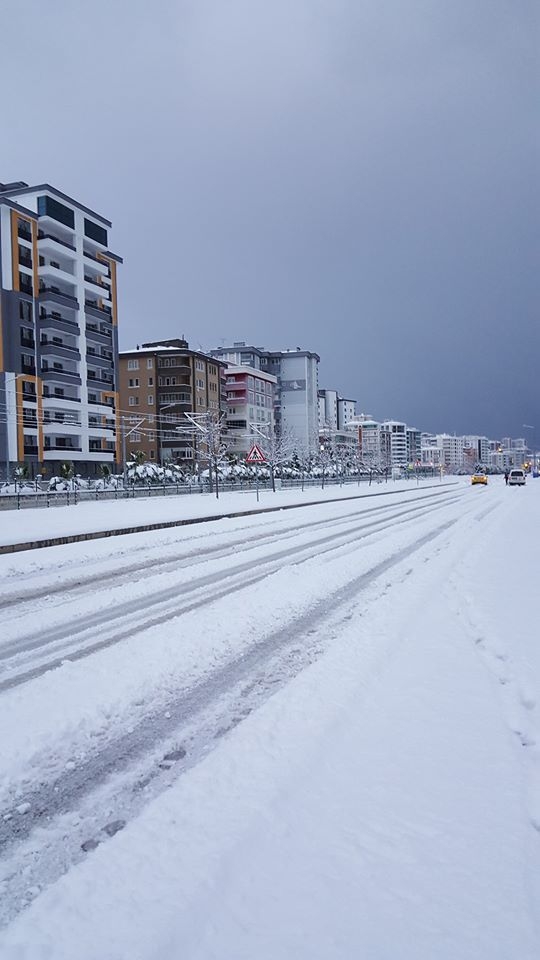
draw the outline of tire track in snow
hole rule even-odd
[[[142,573],[144,580],[150,575],[158,575],[170,568],[177,569],[180,563],[192,565],[227,556],[234,550],[248,549],[296,536],[302,531],[330,525],[344,524],[356,519],[389,512],[400,506],[426,501],[436,501],[439,497],[445,499],[456,495],[455,489],[442,489],[430,494],[410,492],[402,499],[370,507],[360,508],[355,512],[336,517],[307,522],[301,522],[280,528],[272,533],[257,534],[258,525],[248,527],[244,536],[221,545],[202,548],[196,544],[200,537],[195,538],[195,549],[189,550],[183,549],[167,556],[148,559],[153,550],[162,549],[159,545],[136,548],[147,552],[145,558],[130,564],[125,564],[125,554],[112,556],[118,559],[119,570],[109,569],[105,572],[81,575],[39,588],[21,590],[20,583],[16,592],[0,595],[0,612],[34,601],[59,596],[63,602],[75,596],[80,597],[94,592],[96,586],[103,584],[109,587],[113,577],[115,586],[133,582],[133,574]],[[269,525],[276,522],[265,519],[259,526]],[[99,562],[107,562],[108,557],[102,557]],[[216,533],[206,535],[215,538]]]
[[[261,580],[282,567],[284,562],[298,562],[370,536],[396,525],[409,522],[419,514],[425,516],[460,499],[456,494],[430,506],[416,504],[370,523],[361,522],[345,532],[339,531],[273,553],[267,558],[260,558],[256,563],[256,573],[253,560],[243,561],[222,571],[205,575],[187,583],[174,585],[149,596],[145,595],[137,601],[132,600],[77,620],[74,626],[71,622],[38,633],[34,632],[5,644],[0,650],[0,661],[7,661],[7,671],[12,660],[16,665],[21,656],[51,646],[54,650],[54,657],[29,667],[26,663],[21,671],[7,675],[0,683],[0,693],[33,679],[50,670],[60,666],[66,659],[76,661],[213,601],[224,595],[243,589]],[[196,597],[200,591],[212,587],[212,594]],[[80,646],[73,648],[78,635],[80,639]],[[122,624],[111,629],[111,624]],[[178,597],[185,598],[179,603]]]
[[[454,518],[439,525],[340,587],[333,595],[324,598],[304,615],[251,645],[247,651],[189,689],[180,692],[142,718],[140,722],[114,740],[109,740],[100,752],[52,781],[41,785],[21,803],[4,811],[0,823],[0,845],[11,889],[10,896],[3,898],[2,918],[5,923],[23,906],[25,892],[37,884],[36,891],[51,882],[82,856],[81,837],[86,838],[85,849],[89,850],[122,828],[129,817],[144,805],[143,788],[155,778],[180,775],[195,765],[228,731],[320,654],[320,639],[310,640],[324,624],[333,626],[334,640],[336,626],[347,618],[346,612],[361,593],[385,573],[452,528],[459,518]],[[68,817],[87,805],[87,820],[69,824]],[[116,787],[124,775],[124,793]],[[247,706],[238,708],[239,697],[243,697]],[[108,780],[112,791],[105,793]],[[97,840],[95,824],[100,824]]]

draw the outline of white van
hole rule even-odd
[[[520,469],[512,469],[509,474],[508,485],[525,485],[526,481],[526,476],[524,470]]]

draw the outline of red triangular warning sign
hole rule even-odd
[[[266,462],[265,457],[259,446],[257,444],[253,444],[246,458],[246,462],[249,463],[260,464]]]

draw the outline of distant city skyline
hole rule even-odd
[[[116,242],[125,259],[119,290],[119,339],[122,350],[145,338],[149,325],[156,337],[186,336],[196,349],[242,339],[275,350],[298,346],[321,355],[320,384],[357,398],[359,407],[383,418],[395,417],[429,431],[521,436],[523,423],[531,423],[540,442],[537,359],[540,354],[538,240],[539,217],[537,103],[540,90],[537,49],[540,11],[536,0],[456,0],[452,3],[288,0],[164,1],[153,8],[141,0],[111,4],[96,0],[91,13],[78,3],[29,1],[22,5],[10,1],[3,17],[8,35],[31,49],[48,49],[47,58],[22,58],[18,42],[6,44],[1,63],[5,82],[17,76],[17,97],[4,98],[1,180],[52,184],[114,222]],[[35,93],[38,88],[54,107],[55,122]]]

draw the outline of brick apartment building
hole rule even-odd
[[[125,437],[126,455],[128,460],[137,452],[142,452],[147,461],[161,463],[168,461],[193,461],[193,441],[180,431],[188,425],[186,413],[200,414],[209,411],[219,415],[226,411],[225,363],[190,349],[186,339],[171,339],[145,343],[135,349],[119,352],[119,374],[121,421]]]

